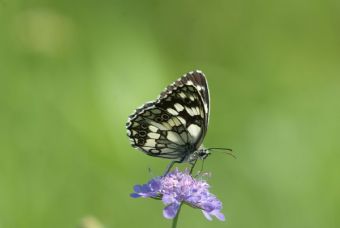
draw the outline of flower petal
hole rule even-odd
[[[140,185],[135,185],[133,188],[136,193],[137,191],[137,193],[142,191],[142,186]]]
[[[141,186],[141,192],[146,193],[151,191],[151,190],[148,184],[145,184]]]
[[[132,193],[131,192],[130,197],[134,198],[138,198],[142,196],[137,193]]]
[[[159,191],[161,187],[161,183],[159,179],[153,179],[149,182],[150,188],[154,191]]]
[[[168,219],[173,219],[176,215],[178,211],[179,207],[179,204],[178,203],[175,203],[171,204],[165,207],[163,211],[163,216]]]
[[[211,213],[211,214],[215,216],[215,217],[221,221],[225,221],[225,217],[224,214],[219,211],[216,210]]]
[[[203,213],[206,218],[210,221],[212,221],[212,218],[209,213],[203,210],[202,211]]]
[[[172,195],[163,195],[162,200],[163,203],[167,205],[170,204],[174,203],[176,201]]]

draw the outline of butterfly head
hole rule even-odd
[[[202,160],[206,159],[211,153],[210,153],[209,149],[204,148],[200,148],[197,152],[198,158]]]
[[[203,148],[205,147],[200,147],[200,148],[189,155],[188,162],[192,162],[198,159],[203,160],[207,158],[211,153],[210,153],[209,149]]]
[[[224,152],[229,155],[235,158],[236,158],[234,154],[233,154],[231,149],[227,148],[208,148],[200,147],[200,148],[191,154],[190,155],[188,159],[189,163],[190,162],[194,161],[198,159],[203,160],[207,158],[211,153],[211,151],[220,151]]]

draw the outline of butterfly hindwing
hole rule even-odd
[[[133,146],[143,151],[149,155],[159,157],[173,159],[181,159],[197,149],[201,145],[207,129],[209,109],[209,95],[206,81],[203,74],[199,72],[192,72],[184,76],[169,86],[161,94],[157,100],[153,102],[147,103],[143,106],[135,111],[129,118],[127,125],[128,135]]]
[[[169,113],[159,108],[155,107],[155,103],[149,103],[136,111],[136,113],[130,117],[131,119],[127,127],[128,129],[128,134],[131,140],[132,145],[137,148],[145,152],[149,155],[153,156],[157,156],[174,159],[180,157],[181,152],[180,149],[183,144],[182,139],[177,132],[172,131],[172,126],[169,122],[174,123],[169,121],[170,117]]]

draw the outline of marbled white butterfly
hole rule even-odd
[[[197,70],[186,74],[170,85],[164,90],[156,100],[145,104],[139,108],[130,116],[126,125],[127,133],[133,147],[138,149],[151,156],[170,159],[175,159],[168,167],[167,172],[175,162],[185,162],[194,163],[198,158],[204,159],[210,154],[209,149],[205,148],[201,145],[206,134],[209,120],[209,93],[207,81],[204,74],[201,71]]]

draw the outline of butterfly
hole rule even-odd
[[[168,167],[166,173],[169,171],[174,163],[188,162],[194,164],[198,158],[203,160],[210,154],[209,150],[203,147],[202,143],[207,131],[209,120],[210,101],[208,85],[205,75],[201,71],[198,70],[187,73],[166,88],[155,101],[145,103],[144,105],[136,109],[134,113],[129,116],[126,126],[127,130],[127,134],[133,147],[142,151],[148,155],[173,160]]]

